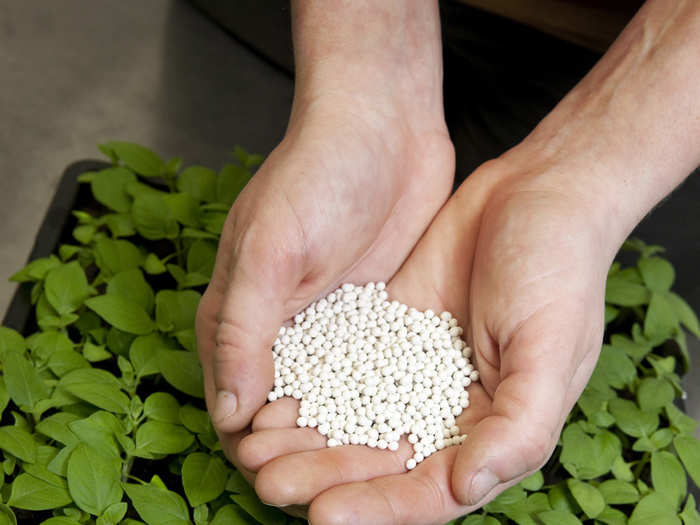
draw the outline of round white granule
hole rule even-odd
[[[469,360],[473,352],[460,337],[463,332],[450,312],[436,313],[429,309],[423,312],[389,299],[384,283],[369,283],[361,287],[347,283],[294,316],[294,326],[281,327],[272,349],[275,368],[275,384],[267,399],[272,402],[284,396],[292,397],[300,401],[297,426],[314,428],[327,438],[327,446],[333,447],[345,444],[364,445],[379,449],[398,450],[400,437],[406,433],[415,455],[405,463],[409,470],[431,454],[445,447],[462,443],[467,437],[459,434],[455,419],[469,404],[467,386],[479,377]]]

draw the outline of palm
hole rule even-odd
[[[395,453],[360,447],[323,448],[326,440],[313,430],[293,428],[296,403],[286,399],[266,406],[256,417],[255,432],[242,443],[242,462],[260,474],[255,487],[264,500],[279,503],[312,503],[310,513],[318,523],[440,523],[471,510],[456,499],[455,494],[468,494],[470,476],[485,456],[494,459],[490,465],[500,480],[509,480],[491,492],[491,496],[540,466],[554,446],[561,424],[586,382],[597,357],[602,330],[603,283],[607,266],[606,254],[601,255],[584,217],[575,215],[569,198],[540,189],[531,184],[509,184],[506,192],[496,186],[501,174],[492,166],[477,171],[449,201],[388,287],[392,296],[418,308],[448,309],[466,326],[482,381],[469,387],[472,404],[457,420],[461,430],[470,436],[462,447],[451,447],[434,454],[412,472],[404,473],[403,461],[411,454],[407,442]]]

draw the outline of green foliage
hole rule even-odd
[[[217,171],[196,165],[181,169],[182,159],[165,160],[146,148],[126,142],[108,142],[100,147],[114,166],[80,176],[95,197],[88,210],[74,211],[73,243],[60,246],[57,254],[33,261],[11,278],[31,288],[38,329],[25,335],[0,326],[0,449],[3,471],[0,475],[0,525],[29,522],[51,525],[205,525],[300,523],[279,510],[262,504],[248,483],[224,457],[205,408],[202,376],[194,339],[194,318],[201,294],[212,274],[218,239],[228,209],[263,158],[235,148],[234,162]],[[700,482],[700,442],[693,436],[698,423],[676,406],[682,391],[679,373],[687,371],[686,331],[699,337],[700,323],[690,306],[672,290],[674,268],[659,255],[663,249],[630,239],[624,246],[639,253],[636,264],[625,268],[615,262],[609,273],[606,291],[606,337],[594,375],[566,421],[558,446],[548,464],[472,515],[450,523],[467,525],[668,524],[699,525],[700,518],[685,478]]]

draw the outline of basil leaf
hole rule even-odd
[[[30,262],[21,270],[12,275],[9,280],[11,281],[20,283],[25,282],[40,281],[44,279],[47,272],[53,268],[61,265],[61,260],[52,254],[48,257],[44,257],[36,259]]]
[[[188,193],[198,201],[212,202],[216,200],[217,176],[215,171],[201,166],[190,166],[181,172],[177,179],[177,187],[178,191]]]
[[[125,433],[122,425],[116,417],[110,413],[102,411],[97,411],[88,417],[69,423],[69,427],[80,441],[89,445],[97,450],[103,455],[110,456],[119,457],[121,451],[117,440],[116,435]]]
[[[97,201],[111,209],[118,212],[128,212],[131,206],[131,198],[126,191],[126,185],[137,180],[136,176],[130,171],[123,167],[111,167],[94,173],[91,182],[91,187],[93,195]]]
[[[185,459],[182,468],[182,477],[183,485],[186,496],[192,507],[206,503],[215,499],[223,493],[228,477],[228,470],[222,461],[217,457],[200,452],[196,452],[188,455]]]
[[[682,466],[676,457],[668,451],[660,451],[652,453],[651,460],[651,475],[652,483],[657,493],[665,496],[668,500],[670,505],[675,509],[679,507],[685,497],[687,488],[685,473]]]
[[[15,403],[19,406],[34,407],[37,402],[49,396],[49,389],[39,375],[36,369],[31,363],[22,353],[16,352],[8,352],[3,361],[3,368],[5,385],[10,396]]]
[[[598,488],[604,499],[607,504],[627,504],[636,503],[640,498],[639,493],[635,486],[628,482],[615,479],[607,480],[600,484]]]
[[[675,450],[676,450],[686,470],[697,486],[700,485],[700,442],[694,436],[678,436],[673,441]]]
[[[129,398],[120,390],[121,384],[113,375],[106,371],[94,368],[82,368],[73,371],[62,377],[59,384],[62,388],[77,397],[105,410],[117,413],[128,413],[129,407]]]
[[[46,436],[55,441],[67,445],[79,442],[74,433],[70,429],[69,424],[79,419],[76,415],[66,412],[58,412],[40,421],[36,426],[36,431]]]
[[[189,404],[182,406],[179,410],[179,414],[180,422],[189,430],[194,433],[201,434],[209,432],[212,428],[208,413]]]
[[[161,373],[166,380],[174,387],[181,391],[194,397],[204,398],[204,391],[201,365],[196,354],[188,351],[174,351],[162,349],[158,353],[158,362]]]
[[[201,296],[198,292],[191,290],[178,291],[168,290],[161,290],[156,295],[155,301],[156,305],[156,323],[161,331],[176,331],[190,329],[194,327],[194,320]]]
[[[162,196],[151,193],[141,193],[136,195],[131,211],[134,224],[139,234],[149,240],[168,239],[173,239],[177,237],[179,233],[179,227],[177,222],[165,200]]]
[[[194,441],[194,437],[191,433],[181,426],[157,421],[148,421],[139,427],[136,433],[136,447],[151,454],[177,454],[187,449]]]
[[[250,520],[241,508],[231,503],[220,508],[216,513],[209,525],[250,525]],[[484,525],[493,525],[487,522]],[[494,525],[498,525],[498,521],[497,523]]]
[[[669,338],[674,332],[678,330],[678,320],[665,294],[657,292],[653,292],[648,306],[644,321],[644,335],[651,340],[663,340]]]
[[[620,274],[616,274],[606,280],[605,302],[615,305],[632,307],[633,306],[641,306],[648,303],[650,298],[649,290],[645,286],[630,281],[620,276]]]
[[[675,509],[669,507],[668,500],[663,495],[656,493],[651,493],[643,498],[635,507],[628,521],[628,525],[647,525],[651,524],[658,525],[682,525],[676,514]]]
[[[684,525],[700,525],[700,515],[697,509],[694,496],[690,494],[682,511],[679,515],[683,521]]]
[[[538,514],[537,517],[541,520],[544,525],[581,525],[581,522],[575,515],[568,511],[562,510],[550,510]]]
[[[608,506],[596,517],[596,522],[601,522],[607,525],[627,525],[627,516],[621,511]]]
[[[193,242],[188,251],[186,264],[188,273],[194,273],[203,275],[207,277],[211,277],[216,257],[217,249],[216,244],[210,241],[201,239]]]
[[[157,176],[163,174],[165,170],[165,166],[163,160],[157,155],[149,149],[134,143],[122,141],[111,141],[101,145],[104,151],[108,151],[136,173],[146,176]]]
[[[140,306],[148,313],[152,312],[154,305],[154,294],[152,289],[145,279],[140,269],[136,268],[132,268],[118,273],[111,278],[107,286],[107,294],[113,295],[117,295]]]
[[[25,462],[32,463],[36,462],[37,450],[37,445],[32,435],[24,429],[13,426],[0,427],[0,448]]]
[[[570,478],[567,482],[568,487],[576,501],[587,516],[592,519],[599,515],[603,510],[605,506],[605,502],[603,497],[599,490],[593,486],[585,482]]]
[[[133,341],[129,349],[129,358],[134,367],[136,375],[140,377],[158,373],[160,369],[158,361],[158,355],[159,349],[174,346],[163,336],[157,333],[153,333],[148,335],[136,337]]]
[[[637,266],[644,282],[648,289],[654,292],[664,292],[669,290],[675,278],[675,272],[672,265],[666,260],[659,257],[643,257],[638,260]]]
[[[77,310],[90,295],[92,290],[88,283],[85,273],[77,260],[54,268],[48,272],[46,276],[45,287],[46,298],[51,306],[55,309],[58,314],[66,314]]]
[[[48,362],[48,366],[55,375],[61,377],[75,370],[82,368],[89,368],[90,366],[89,362],[80,354],[74,350],[70,349],[61,349],[54,352],[51,356]]]
[[[171,213],[173,218],[185,226],[196,227],[200,226],[199,213],[199,207],[195,199],[190,195],[186,193],[171,193],[164,196],[163,198]]]
[[[645,378],[640,381],[637,391],[637,398],[639,405],[642,410],[651,412],[658,411],[666,405],[672,402],[675,397],[675,392],[673,386],[664,378]]]
[[[13,482],[11,488],[10,497],[7,503],[11,506],[17,508],[36,511],[54,509],[71,503],[72,499],[66,488],[65,483],[61,484],[55,484],[22,472]]]
[[[220,170],[217,182],[217,201],[229,207],[248,182],[252,176],[250,172],[244,167],[231,164],[227,164]]]
[[[97,450],[81,442],[75,449],[68,460],[67,471],[67,481],[69,492],[77,506],[86,512],[96,515],[102,514],[110,505],[120,502],[122,497],[121,479],[121,462],[116,458],[102,455]]]
[[[636,404],[628,400],[617,398],[610,401],[609,406],[610,411],[615,418],[617,426],[624,432],[629,435],[635,437],[648,437],[655,431],[658,426],[659,422],[657,414],[639,409]]]
[[[698,422],[678,409],[673,403],[670,403],[665,406],[665,410],[673,431],[680,434],[691,435],[695,433],[698,423]]]
[[[691,333],[700,338],[700,324],[695,313],[685,300],[678,295],[672,292],[668,292],[665,296],[675,315],[679,320]]]
[[[96,345],[87,340],[83,347],[82,353],[86,360],[90,362],[97,362],[105,360],[113,357],[111,353],[107,350],[104,345]]]
[[[140,249],[135,245],[128,241],[120,239],[114,239],[102,238],[95,245],[95,262],[100,269],[109,275],[117,274],[117,273],[139,267],[143,263],[144,257]]]
[[[137,234],[130,214],[121,213],[119,214],[108,214],[102,217],[102,221],[106,224],[113,237],[127,237]]]
[[[102,295],[90,299],[85,302],[86,306],[95,312],[106,321],[115,327],[125,332],[138,335],[145,335],[153,331],[155,326],[152,320],[146,311],[138,304],[117,295]]]
[[[182,497],[176,493],[160,487],[149,485],[124,484],[123,487],[139,515],[149,525],[191,525],[188,508]]]
[[[239,471],[235,471],[231,476],[226,486],[235,485],[237,494],[231,495],[231,499],[241,507],[249,514],[259,522],[268,525],[280,525],[284,524],[286,520],[283,513],[273,507],[265,505],[260,501],[254,491],[241,475]]]
[[[22,353],[26,347],[25,339],[15,330],[4,326],[0,326],[0,359],[4,359],[9,352]]]
[[[180,406],[177,400],[171,395],[165,392],[155,392],[147,397],[144,403],[143,411],[144,415],[150,419],[167,423],[180,424],[180,419],[179,413],[180,411]]]

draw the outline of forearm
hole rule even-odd
[[[522,144],[507,155],[517,163],[525,161],[522,155],[534,155],[547,175],[538,184],[579,193],[582,201],[597,202],[591,207],[602,211],[601,220],[616,242],[621,242],[648,211],[682,181],[700,162],[700,50],[700,5],[697,1],[649,0],[591,72],[574,88]]]
[[[439,13],[436,0],[331,0],[320,2],[313,0],[297,0],[292,3],[292,21],[296,74],[294,112],[298,112],[318,97],[335,96],[354,96],[359,104],[391,107],[397,104],[408,105],[412,102],[416,113],[423,111],[435,113],[442,117],[442,64]],[[430,122],[436,119],[430,114]]]

